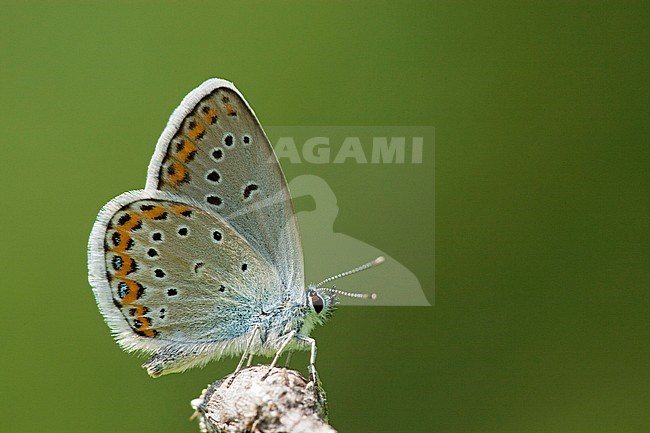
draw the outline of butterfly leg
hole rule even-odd
[[[288,367],[290,362],[291,358],[293,352],[292,351],[288,351],[287,353],[287,357],[285,363],[285,367]]]
[[[263,381],[273,369],[277,363],[279,358],[284,350],[291,341],[296,335],[296,331],[292,330],[286,335],[284,340],[276,353],[276,354],[272,361],[268,371],[262,378]]]
[[[232,382],[236,376],[242,368],[245,361],[249,355],[251,345],[256,335],[260,328],[255,327],[247,343],[246,347],[238,364],[236,368],[228,382],[228,388],[232,383]],[[252,360],[252,353],[250,353]]]
[[[246,365],[248,367],[250,367],[252,364],[253,359],[254,355],[254,354],[252,351],[249,355]]]
[[[311,381],[317,383],[318,378],[317,377],[317,372],[315,366],[315,362],[317,350],[315,339],[301,334],[296,334],[295,338],[310,344],[311,348],[310,357],[310,363],[308,368],[310,376]]]

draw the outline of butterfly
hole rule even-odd
[[[305,285],[303,258],[298,228],[286,180],[272,147],[252,109],[231,82],[210,78],[186,96],[172,115],[158,142],[149,166],[145,189],[125,192],[110,201],[99,212],[90,236],[88,248],[89,279],[100,311],[120,346],[127,351],[139,351],[152,355],[142,366],[154,377],[185,370],[228,355],[242,355],[237,372],[248,355],[274,356],[273,366],[283,350],[311,349],[309,371],[315,376],[316,343],[309,335],[315,325],[323,323],[332,313],[337,294],[364,297],[372,295],[351,294],[321,285],[333,279],[380,263],[382,258],[309,287]]]

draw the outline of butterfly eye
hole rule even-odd
[[[312,306],[317,314],[319,314],[323,311],[324,307],[324,302],[322,298],[317,294],[312,294],[310,299],[311,301]]]

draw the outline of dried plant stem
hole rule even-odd
[[[298,371],[275,367],[269,372],[269,366],[261,365],[242,369],[230,382],[230,375],[210,385],[199,398],[191,401],[199,420],[201,431],[205,433],[254,433],[259,432],[270,433],[281,432],[304,433],[337,433],[334,429],[327,424],[325,394],[319,383],[307,381]]]

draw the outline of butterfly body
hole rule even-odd
[[[273,355],[287,346],[291,349],[302,348],[312,327],[326,318],[334,301],[333,297],[305,284],[300,240],[286,180],[269,142],[252,110],[234,86],[226,81],[212,78],[188,95],[174,113],[159,140],[150,164],[145,189],[127,192],[110,201],[99,213],[90,237],[88,250],[89,278],[100,310],[119,344],[125,349],[142,351],[153,355],[144,365],[152,376],[176,372],[225,356],[246,353]]]

